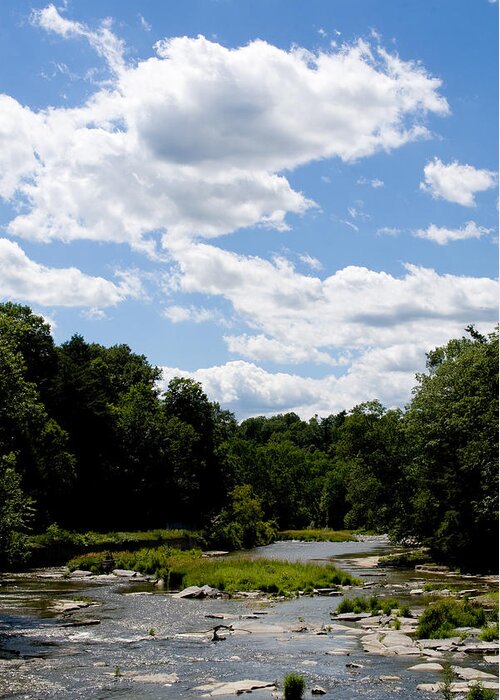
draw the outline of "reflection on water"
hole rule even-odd
[[[151,698],[199,698],[203,694],[196,687],[212,679],[227,681],[249,678],[267,681],[281,680],[289,672],[300,672],[305,676],[308,689],[317,684],[327,690],[326,699],[369,698],[379,700],[389,697],[426,698],[415,689],[417,682],[436,681],[434,674],[416,676],[406,670],[413,664],[403,657],[370,657],[362,651],[356,634],[349,630],[318,633],[330,620],[329,612],[342,598],[304,597],[285,602],[267,604],[257,601],[209,600],[202,601],[175,599],[149,585],[120,583],[108,584],[86,581],[37,579],[35,575],[16,575],[0,581],[0,696],[6,698]],[[391,549],[386,541],[375,540],[361,543],[278,543],[254,550],[251,556],[266,556],[291,560],[325,560],[373,556]],[[51,609],[52,600],[86,596],[99,604],[64,617],[55,615]],[[217,624],[232,625],[235,633],[216,643],[210,641],[210,630]],[[89,626],[67,626],[72,620],[100,619],[100,624]],[[253,691],[252,698],[272,698],[268,691]],[[379,676],[400,676],[400,681],[381,681]],[[179,681],[167,686],[168,676],[176,673]],[[359,668],[346,668],[347,661],[359,664]],[[136,674],[141,674],[141,682],[133,681]]]

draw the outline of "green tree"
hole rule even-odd
[[[485,337],[469,327],[470,336],[454,340],[428,354],[427,374],[417,375],[418,383],[404,421],[406,438],[414,454],[405,469],[409,498],[406,518],[399,521],[396,531],[400,537],[414,537],[431,547],[438,557],[459,566],[496,570],[498,551],[498,331]]]
[[[15,566],[25,562],[29,554],[29,543],[28,534],[34,513],[33,502],[23,491],[21,487],[21,477],[16,470],[16,459],[13,453],[0,456],[0,566]]]
[[[235,488],[230,494],[230,504],[213,520],[211,528],[211,538],[217,545],[226,547],[230,549],[247,549],[255,546],[269,544],[273,539],[276,532],[274,523],[264,520],[264,514],[261,504],[260,499],[255,496],[250,485],[244,484]]]

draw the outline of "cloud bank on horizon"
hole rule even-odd
[[[396,269],[348,263],[335,268],[304,248],[277,251],[263,248],[267,236],[288,235],[325,217],[325,207],[312,188],[297,186],[297,175],[319,164],[337,164],[344,172],[376,157],[388,159],[414,144],[431,145],[435,137],[430,121],[454,119],[442,83],[417,60],[404,60],[377,40],[356,39],[313,49],[294,45],[287,50],[259,38],[235,47],[201,36],[176,36],[155,41],[153,54],[131,61],[125,42],[117,36],[109,18],[96,27],[68,17],[52,4],[32,11],[31,27],[69,47],[84,40],[107,67],[106,76],[73,106],[62,104],[35,108],[7,94],[0,95],[0,195],[9,211],[0,243],[0,287],[3,299],[25,302],[56,317],[59,308],[77,308],[89,322],[113,324],[107,313],[122,307],[138,314],[129,343],[135,350],[134,333],[142,335],[140,306],[157,308],[157,325],[189,326],[200,349],[196,367],[182,367],[183,347],[178,348],[178,367],[164,361],[164,381],[178,374],[201,380],[208,395],[241,416],[295,410],[304,417],[335,412],[376,397],[389,406],[407,402],[416,371],[423,369],[426,351],[458,334],[471,322],[484,331],[493,329],[497,314],[498,283],[491,276],[439,271],[433,265],[410,260],[411,248],[400,250]],[[435,224],[439,204],[479,209],[480,197],[497,186],[495,170],[434,156],[415,172],[413,197],[430,204],[426,226],[373,226],[373,233],[410,229],[407,240],[420,239],[436,249],[494,237],[492,228],[472,220]],[[129,269],[115,265],[113,282],[91,265],[108,246],[130,250]],[[330,216],[358,233],[372,218],[358,194],[351,206]],[[373,197],[388,190],[387,178],[356,175],[353,186],[368,185]],[[78,252],[71,265],[59,265],[61,252],[68,260],[72,249],[88,251],[86,269],[80,269]],[[220,361],[205,367],[203,345],[221,346]],[[142,31],[151,31],[151,23],[141,16]],[[323,187],[340,176],[323,177]]]

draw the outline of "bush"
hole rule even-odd
[[[466,600],[441,600],[437,602],[432,603],[425,609],[420,618],[416,631],[417,638],[428,638],[435,639],[453,636],[457,627],[481,627],[486,624],[486,619],[484,610],[481,606],[473,604]]]
[[[488,642],[492,642],[498,640],[499,636],[499,627],[498,622],[494,626],[490,627],[485,627],[479,636],[481,640]]]
[[[305,684],[303,676],[294,673],[290,673],[285,677],[283,685],[284,693],[284,700],[302,700],[305,688]]]
[[[480,682],[478,682],[471,686],[468,691],[466,696],[466,700],[495,700],[496,696],[493,690],[484,688]]]

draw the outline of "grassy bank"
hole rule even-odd
[[[277,539],[282,540],[316,541],[320,542],[324,541],[333,542],[343,542],[356,541],[354,531],[348,530],[314,529],[306,529],[302,530],[284,530],[278,532]]]
[[[169,588],[175,589],[193,585],[201,586],[205,584],[230,593],[237,591],[260,590],[267,593],[288,595],[301,591],[311,591],[316,588],[350,585],[359,581],[355,578],[331,565],[315,565],[265,559],[252,559],[244,557],[203,558],[200,550],[185,552],[165,547],[153,549],[144,549],[134,552],[118,552],[114,554],[116,568],[130,569],[164,579]],[[70,569],[84,569],[99,573],[102,569],[103,555],[94,553],[73,558],[68,564]]]
[[[191,549],[195,547],[204,547],[206,543],[201,532],[178,529],[157,529],[145,531],[121,531],[101,533],[93,531],[81,532],[68,531],[55,524],[48,527],[45,533],[35,535],[30,538],[31,555],[28,564],[32,566],[45,566],[65,563],[70,558],[88,552],[103,552],[108,551],[115,552],[123,550],[135,550],[148,546],[154,548],[165,544],[180,549]]]

